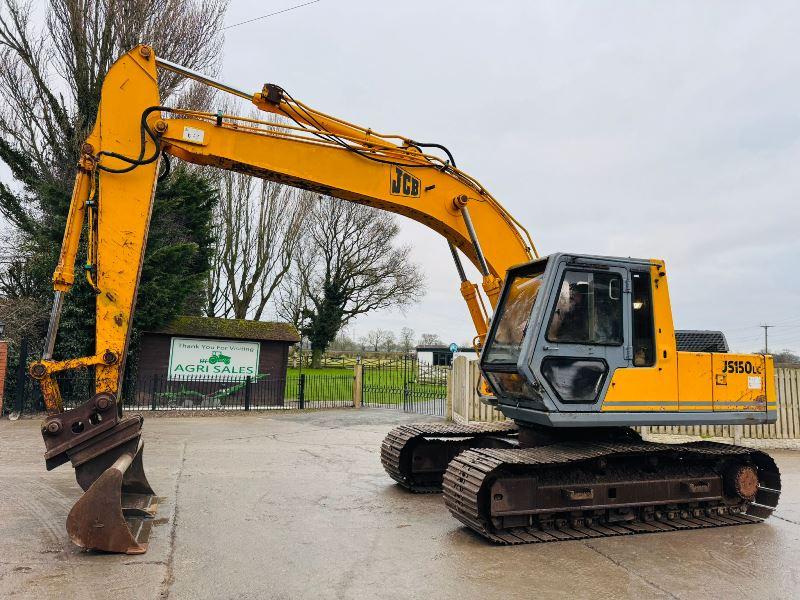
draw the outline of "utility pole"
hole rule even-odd
[[[773,325],[763,324],[759,326],[764,329],[765,343],[765,354],[769,354],[768,345],[768,329],[774,327]]]

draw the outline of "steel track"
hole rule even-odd
[[[728,526],[761,522],[772,514],[780,494],[780,474],[773,460],[767,454],[752,449],[709,442],[700,442],[676,445],[643,442],[608,443],[565,442],[541,447],[509,449],[473,449],[464,451],[451,461],[444,476],[444,501],[455,517],[477,533],[498,544],[514,544],[535,543]],[[599,459],[658,456],[678,457],[683,461],[703,461],[736,458],[752,461],[758,470],[759,487],[753,502],[743,501],[737,505],[700,503],[670,504],[657,511],[633,508],[638,518],[612,521],[612,511],[590,510],[566,512],[544,520],[544,524],[531,517],[531,526],[497,529],[489,515],[488,490],[494,480],[507,468],[534,477],[537,471],[544,468],[563,467],[565,473],[580,467],[581,463],[595,462]]]
[[[437,493],[443,491],[440,485],[422,485],[415,481],[411,468],[410,455],[417,444],[424,443],[426,438],[449,441],[454,444],[464,443],[465,448],[474,447],[474,442],[462,441],[457,438],[467,438],[471,440],[515,433],[517,429],[513,422],[500,422],[488,424],[423,423],[398,426],[388,433],[381,446],[381,461],[387,473],[399,484],[415,493]]]

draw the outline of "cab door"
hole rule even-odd
[[[633,263],[630,267],[631,294],[626,302],[626,315],[629,326],[626,330],[627,363],[616,371],[604,401],[602,411],[633,412],[652,412],[675,411],[679,409],[677,379],[677,358],[667,284],[661,266]]]
[[[598,410],[615,368],[626,365],[625,336],[625,298],[628,294],[627,271],[625,267],[571,263],[566,261],[560,265],[550,297],[531,366],[550,390],[550,394],[560,411],[594,411]]]

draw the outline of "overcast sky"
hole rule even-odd
[[[793,273],[800,255],[800,141],[800,41],[800,5],[795,2],[506,2],[428,1],[381,2],[323,0],[313,5],[227,30],[222,76],[254,91],[265,81],[279,83],[313,106],[364,125],[446,144],[455,153],[459,166],[480,179],[531,232],[541,252],[570,251],[666,259],[670,281],[673,311],[678,328],[724,329],[733,348],[752,351],[763,346],[760,322],[772,323],[771,346],[800,348],[800,283]],[[386,311],[360,319],[353,329],[358,336],[375,327],[439,333],[446,342],[471,338],[471,325],[458,290],[458,281],[443,239],[415,222],[403,221],[402,235],[427,273],[429,294],[409,315]],[[298,3],[232,0],[227,20],[229,25]]]
[[[800,255],[800,141],[800,5],[796,2],[524,2],[422,1],[384,2],[322,0],[316,4],[227,30],[220,79],[256,92],[265,81],[278,83],[312,106],[360,124],[448,145],[461,168],[478,178],[529,229],[541,253],[568,251],[666,259],[675,321],[678,328],[723,329],[733,349],[756,351],[764,345],[760,323],[770,323],[770,348],[800,348],[800,283],[793,273]],[[387,311],[360,318],[351,330],[357,337],[376,327],[439,333],[445,342],[470,340],[473,328],[458,290],[458,279],[443,238],[412,221],[402,220],[402,237],[427,274],[428,294],[408,315]],[[232,24],[298,4],[305,0],[231,0],[226,22]]]

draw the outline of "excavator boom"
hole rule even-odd
[[[97,293],[97,355],[80,360],[97,368],[98,391],[117,393],[147,234],[159,159],[172,155],[186,161],[244,173],[401,214],[422,223],[444,236],[453,249],[458,248],[483,273],[483,289],[493,307],[499,296],[503,274],[512,265],[526,262],[536,256],[531,237],[481,184],[448,161],[421,151],[429,145],[396,135],[382,135],[320,113],[299,102],[278,86],[267,84],[262,92],[249,95],[157,58],[148,46],[140,46],[117,60],[105,79],[97,122],[82,151],[59,262],[53,278],[56,299],[43,362],[38,363],[36,378],[61,370],[61,365],[51,361],[62,297],[73,286],[75,261],[83,223],[88,225],[89,256],[84,270]],[[160,106],[157,78],[158,64],[249,99],[258,109],[281,116],[286,123]],[[452,250],[462,281],[462,289],[480,341],[487,331],[487,315],[475,286],[467,281],[456,250]],[[56,391],[44,395],[49,411],[61,408]]]

